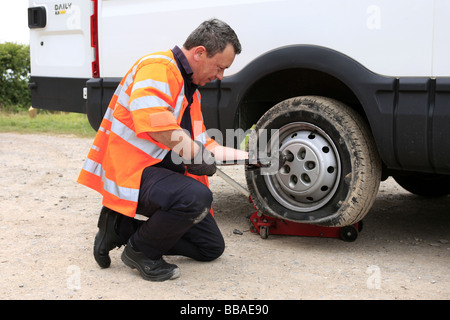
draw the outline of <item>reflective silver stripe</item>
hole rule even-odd
[[[84,170],[93,174],[100,177],[104,184],[104,190],[116,196],[121,199],[126,200],[137,202],[139,194],[139,189],[130,188],[118,186],[115,182],[105,177],[105,173],[101,164],[94,161],[88,158],[83,166]]]
[[[172,63],[178,70],[178,67],[175,61],[169,57],[165,55],[156,55],[152,54],[144,57],[139,61],[137,65],[141,64],[144,61],[148,59],[165,59]]]
[[[130,110],[133,111],[147,108],[156,107],[163,107],[167,108],[172,112],[174,111],[172,107],[165,101],[159,97],[157,96],[143,96],[133,100],[130,105]]]
[[[195,139],[197,141],[201,142],[202,144],[206,144],[207,140],[207,136],[206,132],[202,132],[202,133],[196,136]]]
[[[130,97],[125,91],[126,90],[122,90],[119,94],[118,96],[117,103],[118,103],[125,108],[128,109],[128,105]]]
[[[103,176],[104,188],[106,191],[116,196],[121,199],[131,201],[137,202],[138,201],[139,193],[139,189],[138,189],[123,187],[118,186],[115,182]]]
[[[105,127],[101,127],[98,129],[108,135],[110,134],[110,131],[104,128]]]
[[[113,111],[112,109],[108,107],[105,113],[104,118],[105,119],[110,120],[108,121],[112,122],[113,116]]]
[[[167,102],[161,98],[156,96],[143,96],[139,98],[133,100],[130,107],[131,111],[148,108],[155,107],[165,107],[169,109],[174,115],[175,119],[177,119],[181,111],[182,106],[184,97],[184,87],[183,87],[178,97],[177,96],[177,101],[174,110]]]
[[[169,85],[167,83],[151,79],[147,79],[135,83],[133,86],[132,93],[136,90],[144,88],[150,87],[154,88],[163,93],[171,97],[171,93]]]
[[[83,168],[84,170],[89,172],[100,177],[102,177],[104,176],[104,172],[101,164],[94,161],[88,158],[85,162],[83,166]]]
[[[162,149],[155,144],[148,140],[142,139],[137,137],[135,132],[116,119],[114,119],[112,123],[111,131],[113,132],[126,141],[132,145],[146,153],[152,157],[156,159],[163,159],[166,154],[167,154],[168,150]]]
[[[92,149],[98,152],[100,152],[101,148],[95,145],[92,145],[91,148]]]
[[[157,96],[143,96],[132,101],[130,107],[132,111],[146,108],[155,107],[167,107],[174,115],[177,120],[181,111],[184,98],[184,86],[183,86],[180,93],[177,98],[175,109],[170,106],[166,101],[161,98]],[[143,80],[135,84],[132,91],[142,88],[152,87],[165,94],[171,96],[170,88],[168,84],[163,82],[158,81],[151,79],[146,79],[148,80]]]
[[[120,84],[119,84],[114,93],[114,95],[118,95],[122,89],[122,85]]]
[[[117,102],[127,109],[129,109],[128,106],[129,101],[130,97],[126,92],[129,86],[129,85],[133,83],[134,70],[136,69],[136,65],[132,72],[128,74],[122,86],[120,86],[120,91],[118,90],[117,89],[115,94],[118,96]]]
[[[201,96],[199,90],[196,90],[197,97],[199,102],[199,105],[201,105]],[[202,123],[204,123],[203,114],[202,115]]]
[[[99,127],[99,130],[103,132],[108,135],[110,134],[110,131],[106,129],[103,127]]]
[[[177,99],[177,100],[174,112],[174,118],[178,120],[179,115],[181,111],[184,98],[185,97],[184,92],[184,85],[183,87]]]

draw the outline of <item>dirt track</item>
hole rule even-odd
[[[93,139],[70,137],[0,133],[0,275],[0,299],[251,299],[436,299],[447,300],[450,296],[450,197],[429,201],[408,193],[390,179],[382,184],[375,204],[364,221],[364,228],[355,242],[345,242],[338,239],[280,236],[271,235],[266,241],[250,231],[247,216],[254,211],[247,199],[216,176],[210,180],[215,197],[214,204],[215,215],[226,241],[227,247],[223,256],[214,262],[202,263],[181,257],[167,257],[167,261],[176,263],[183,273],[179,279],[162,283],[146,282],[134,271],[125,266],[120,259],[121,249],[111,251],[112,263],[110,269],[100,269],[93,258],[92,250],[101,199],[98,194],[74,182]],[[244,183],[243,168],[227,166],[226,172]],[[242,231],[242,235],[233,233],[234,229]]]

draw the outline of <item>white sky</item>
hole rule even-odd
[[[15,42],[21,44],[29,44],[29,33],[27,12],[28,4],[28,0],[0,0],[0,43],[9,42]]]

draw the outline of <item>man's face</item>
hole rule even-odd
[[[216,79],[222,80],[224,73],[225,69],[229,68],[234,60],[235,56],[233,45],[229,44],[223,51],[211,57],[208,56],[206,51],[199,51],[196,55],[196,64],[193,68],[193,83],[200,86],[204,86],[207,83],[212,81]]]

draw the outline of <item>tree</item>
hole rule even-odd
[[[30,75],[30,50],[28,45],[23,45],[15,43],[7,42],[0,45],[0,108],[15,110],[28,108],[31,104],[31,95],[28,86]]]

